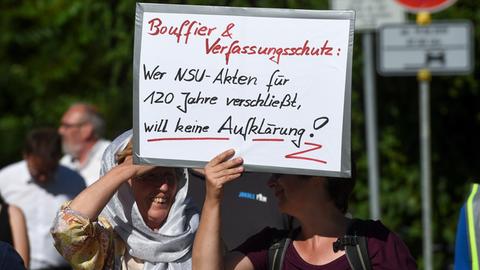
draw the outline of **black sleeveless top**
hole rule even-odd
[[[0,207],[1,205],[0,214],[0,241],[3,241],[8,243],[13,246],[12,231],[11,233],[10,219],[8,211],[9,204],[5,204],[1,197],[0,200]]]

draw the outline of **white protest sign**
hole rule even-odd
[[[246,170],[350,177],[350,94],[354,12],[350,11],[321,11],[238,8],[150,4],[137,4],[134,61],[134,149],[136,162],[168,166],[200,167],[225,149],[234,148],[238,156],[242,156]]]

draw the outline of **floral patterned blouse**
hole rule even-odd
[[[71,265],[75,269],[90,270],[115,269],[120,267],[122,257],[125,252],[125,245],[122,239],[117,235],[108,221],[104,218],[99,216],[98,220],[93,222],[78,212],[69,208],[70,202],[66,202],[61,208],[54,222],[51,233],[55,242],[55,247],[59,252]]]

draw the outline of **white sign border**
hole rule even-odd
[[[155,158],[147,158],[139,156],[139,105],[139,83],[141,40],[144,13],[149,12],[189,14],[224,15],[287,18],[350,20],[350,28],[346,71],[342,134],[341,166],[340,171],[332,171],[301,169],[296,169],[272,166],[244,165],[245,171],[270,172],[309,175],[319,175],[331,177],[351,177],[352,173],[351,164],[351,89],[354,29],[355,12],[347,10],[338,11],[326,10],[277,9],[269,8],[249,8],[235,7],[162,4],[136,3],[133,73],[133,159],[135,164],[147,164],[178,167],[202,167],[207,163],[202,161],[191,161]]]

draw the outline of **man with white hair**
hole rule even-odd
[[[99,177],[101,159],[104,151],[111,142],[102,138],[105,124],[103,119],[99,112],[93,105],[85,103],[75,103],[70,106],[67,111],[63,114],[58,131],[62,138],[62,147],[65,154],[61,160],[61,164],[79,172],[85,180],[87,187],[95,182]]]

